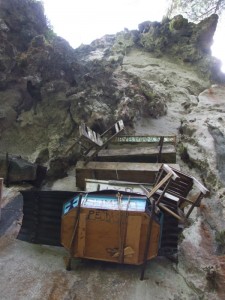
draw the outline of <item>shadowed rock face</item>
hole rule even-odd
[[[178,15],[171,20],[165,19],[161,22],[148,21],[139,25],[139,30],[120,32],[114,35],[107,35],[85,46],[74,49],[63,39],[55,35],[48,27],[40,2],[31,0],[0,0],[0,153],[10,153],[28,157],[30,161],[43,164],[48,167],[48,175],[51,179],[66,176],[67,169],[76,162],[79,152],[76,147],[67,153],[78,134],[78,125],[83,122],[100,133],[121,117],[126,125],[126,133],[149,134],[178,134],[178,149],[185,157],[192,168],[191,172],[196,172],[212,191],[212,197],[207,200],[196,217],[197,221],[185,231],[180,261],[186,266],[185,280],[195,287],[190,297],[213,299],[204,281],[207,274],[203,273],[203,267],[210,263],[219,263],[220,259],[216,255],[212,256],[217,246],[214,239],[214,231],[224,231],[225,202],[224,181],[224,138],[225,134],[224,111],[224,76],[219,70],[219,61],[210,56],[210,48],[218,19],[215,14],[196,25]],[[222,259],[218,273],[224,287],[224,268]],[[133,291],[138,281],[134,280],[131,289],[118,288],[118,296],[121,291]],[[174,298],[183,298],[183,287],[179,293],[174,293]],[[139,298],[143,298],[153,290],[147,288]],[[94,280],[97,287],[101,286],[101,281],[98,276]],[[157,285],[165,281],[164,269],[162,275]],[[205,218],[210,228],[203,228],[202,224]],[[168,273],[167,279],[176,276],[166,269]],[[108,292],[111,297],[111,286],[107,280]],[[157,275],[151,265],[152,279]],[[189,172],[187,165],[180,161],[184,169]],[[172,283],[165,280],[167,287],[174,284],[174,278]],[[79,282],[79,295],[83,295],[84,289],[80,288]],[[92,288],[93,297],[96,297],[96,288]],[[71,275],[65,279],[73,283]],[[122,278],[116,272],[114,278]],[[93,282],[91,271],[89,282]],[[24,252],[22,244],[20,254]],[[85,281],[87,272],[83,272]],[[127,281],[131,282],[129,273]],[[156,270],[160,267],[157,261]],[[17,293],[12,289],[13,296]],[[134,296],[131,292],[128,298]],[[217,86],[210,85],[218,82]],[[56,271],[62,268],[61,264]],[[49,285],[45,288],[49,291]],[[143,286],[137,289],[142,290]]]
[[[175,16],[172,20],[165,18],[161,23],[157,22],[145,22],[139,25],[140,35],[140,44],[149,51],[159,56],[163,55],[167,55],[175,60],[179,64],[184,63],[193,66],[195,70],[202,74],[209,79],[224,82],[224,75],[217,71],[219,66],[219,61],[217,61],[211,57],[211,48],[213,41],[213,36],[217,26],[218,16],[214,14],[197,24],[190,22],[181,15]]]
[[[217,128],[210,126],[209,127],[209,131],[212,136],[214,140],[216,153],[217,166],[221,180],[225,183],[225,163],[224,165],[225,159],[225,137],[221,131]]]
[[[65,154],[78,132],[78,125],[84,121],[89,127],[102,132],[119,118],[123,119],[128,132],[136,130],[136,125],[144,119],[153,123],[165,115],[179,125],[180,114],[186,113],[200,92],[209,87],[212,80],[222,81],[223,77],[218,68],[218,63],[210,55],[210,48],[218,17],[214,15],[197,24],[190,23],[181,16],[177,16],[171,20],[165,19],[161,22],[145,22],[139,25],[139,30],[126,30],[113,35],[107,35],[86,46],[82,46],[74,50],[66,41],[55,35],[48,27],[40,1],[22,0],[0,1],[0,39],[1,43],[0,62],[0,131],[1,137],[0,152],[10,152],[14,154],[26,155],[33,161],[39,158],[47,148],[48,160],[44,163],[51,165],[50,161],[60,158],[64,161],[77,156],[79,150],[75,148],[69,154]],[[169,112],[174,105],[175,116]],[[183,102],[187,103],[182,107]]]
[[[5,179],[5,184],[9,185],[8,184],[28,182],[35,184],[36,186],[40,186],[43,180],[45,179],[46,175],[46,168],[41,166],[37,164],[31,163],[23,158],[14,156],[0,155],[0,177]]]

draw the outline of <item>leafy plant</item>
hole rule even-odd
[[[185,15],[191,20],[195,22],[196,22],[200,21],[209,16],[213,14],[218,14],[220,15],[225,9],[225,0],[192,0],[188,1],[184,0],[171,0],[167,14],[170,18],[175,15],[180,13]]]
[[[221,230],[223,231],[217,231],[215,237],[216,243],[217,241],[218,250],[219,254],[224,254],[225,252],[225,230]]]

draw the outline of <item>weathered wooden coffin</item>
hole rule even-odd
[[[96,160],[101,161],[132,162],[130,161],[137,162],[147,162],[156,163],[158,162],[158,158],[159,150],[157,146],[153,147],[147,146],[134,146],[131,148],[127,147],[121,148],[116,148],[104,149],[100,150],[97,157],[96,156]],[[176,163],[176,151],[174,146],[172,145],[165,145],[161,154],[161,162],[164,163]],[[92,151],[91,150],[90,155],[92,155]]]
[[[153,164],[151,163],[140,163],[118,162],[89,162],[86,164],[82,161],[78,161],[76,167],[76,184],[81,190],[85,190],[85,179],[112,180],[128,181],[140,183],[146,183],[153,184],[155,180],[156,175],[158,172],[162,164],[158,163]],[[171,164],[169,165],[179,170],[180,169],[178,164]]]
[[[176,136],[131,136],[119,135],[112,140],[107,149],[103,149],[99,151],[98,155],[95,159],[98,161],[131,162],[168,163],[176,163]]]
[[[151,218],[151,212],[148,200],[146,196],[130,193],[116,194],[115,191],[96,192],[82,195],[80,210],[78,206],[79,200],[79,194],[64,204],[63,211],[61,229],[61,244],[72,253],[72,257],[76,257],[120,263],[140,265],[145,261],[145,251],[147,243],[148,230]],[[152,228],[150,236],[150,243],[147,252],[147,261],[157,256],[160,245],[160,241],[162,214],[158,215],[154,215],[152,222]],[[76,223],[78,210],[79,212],[79,222]]]

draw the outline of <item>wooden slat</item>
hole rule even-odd
[[[81,213],[80,215],[78,231],[77,248],[77,253],[76,255],[80,257],[84,257],[85,255],[85,249],[86,231],[86,224],[87,214],[85,213]]]
[[[148,199],[149,198],[158,190],[162,187],[162,185],[166,182],[172,177],[172,173],[168,173],[159,183],[155,186],[154,187],[147,195]]]
[[[148,135],[142,136],[136,136],[120,135],[120,136],[115,138],[113,142],[115,144],[140,144],[144,143],[151,144],[158,144],[161,138],[163,137],[164,139],[164,145],[168,143],[169,144],[177,145],[176,144],[176,136],[168,135],[170,136],[160,136],[156,135],[152,136]]]
[[[127,230],[126,239],[126,247],[130,247],[133,249],[134,253],[131,257],[124,255],[124,261],[125,263],[138,264],[139,254],[140,239],[141,231],[142,217],[140,216],[128,216]]]
[[[158,155],[158,151],[159,151],[157,146],[153,146],[141,147],[135,146],[131,148],[125,147],[124,147],[120,149],[119,148],[109,149],[103,149],[99,151],[97,160],[102,161],[125,161],[123,160],[129,161],[127,160],[133,161],[133,160],[137,161],[139,159],[142,163],[144,159],[146,161],[154,158],[154,162],[157,162]],[[163,147],[161,156],[162,162],[171,163],[176,163],[176,151],[174,146],[172,145],[167,145]],[[94,152],[90,151],[89,155],[90,155]]]
[[[161,164],[149,163],[140,163],[110,162],[88,162],[85,166],[83,161],[78,161],[76,167],[76,178],[77,186],[81,189],[85,189],[85,179],[92,179],[105,180],[107,177],[107,180],[116,180],[136,182],[143,183],[152,183],[155,181],[155,177],[157,173],[161,166]],[[172,164],[172,165],[179,169],[179,165]]]
[[[87,209],[88,219],[87,218],[86,231],[85,254],[85,258],[98,259],[108,261],[118,262],[118,256],[113,257],[113,253],[110,253],[109,249],[117,249],[118,252],[119,244],[119,211],[113,211],[115,212],[109,211],[108,215],[105,211],[94,209]],[[107,220],[104,218],[108,218]]]
[[[148,255],[148,260],[149,260],[157,256],[158,254],[159,245],[160,231],[159,225],[157,223],[153,222],[153,229],[151,235],[150,242],[151,240]]]
[[[76,209],[73,210],[68,213],[70,214],[65,215],[62,217],[61,226],[61,243],[65,248],[69,250],[70,242],[72,237],[73,231],[73,230],[75,223]]]
[[[92,130],[84,124],[81,124],[79,127],[79,132],[80,134],[79,143],[83,144],[82,143],[83,140],[91,145],[97,146],[101,146],[103,143],[99,134]]]
[[[159,204],[160,208],[161,208],[174,217],[180,221],[184,221],[183,220],[178,214],[174,213],[171,209],[167,208],[164,204],[160,203]]]
[[[119,263],[120,261],[120,257],[121,239],[125,238],[122,246],[124,250],[123,262],[129,264],[134,264],[138,265],[143,263],[144,247],[146,243],[147,224],[148,224],[149,217],[146,213],[134,212],[128,212],[127,221],[123,220],[122,225],[126,230],[125,235],[122,234],[121,229],[121,211],[105,210],[89,208],[81,208],[78,231],[74,245],[73,252],[75,257],[107,261]],[[65,215],[63,215],[62,220],[61,242],[64,247],[69,250],[70,246],[71,237],[73,233],[75,219],[78,210],[75,208]],[[153,230],[151,239],[152,243],[148,254],[151,258],[157,255],[160,230],[160,225],[153,221]]]
[[[118,123],[121,131],[124,127],[124,125],[123,120],[119,120]]]
[[[194,183],[198,188],[204,195],[206,198],[208,196],[210,192],[209,191],[206,187],[201,184],[196,178],[192,177],[194,181]]]

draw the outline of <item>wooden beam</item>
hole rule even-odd
[[[153,189],[147,194],[147,197],[150,198],[160,187],[172,177],[172,173],[168,173]]]
[[[142,163],[108,162],[88,162],[85,166],[85,162],[81,161],[78,161],[76,167],[76,178],[77,186],[81,189],[85,189],[85,179],[92,179],[105,180],[107,177],[107,180],[115,180],[128,181],[142,183],[150,184],[155,181],[155,177],[161,166],[161,164],[153,163]],[[179,165],[172,164],[172,166],[179,169]]]
[[[165,204],[159,203],[159,205],[158,206],[162,209],[164,210],[171,215],[180,221],[184,221],[183,220],[179,215],[175,213],[164,205]]]
[[[132,148],[126,147],[121,148],[103,149],[98,152],[98,155],[97,160],[100,161],[129,161],[131,162],[135,160],[136,161],[144,162],[145,161],[151,162],[151,160],[155,160],[152,162],[157,162],[158,156],[159,151],[157,146],[152,145],[152,146],[139,147],[134,145]],[[161,154],[161,158],[162,162],[171,163],[176,163],[176,151],[174,146],[172,145],[165,145],[162,150]],[[93,150],[87,155],[91,156],[94,152]]]
[[[161,138],[164,137],[164,145],[167,144],[171,144],[176,145],[176,136],[172,135],[167,135],[169,136],[163,135],[165,136],[153,135],[141,135],[137,136],[120,135],[114,139],[113,144],[138,144],[142,143],[149,144],[158,144]]]

